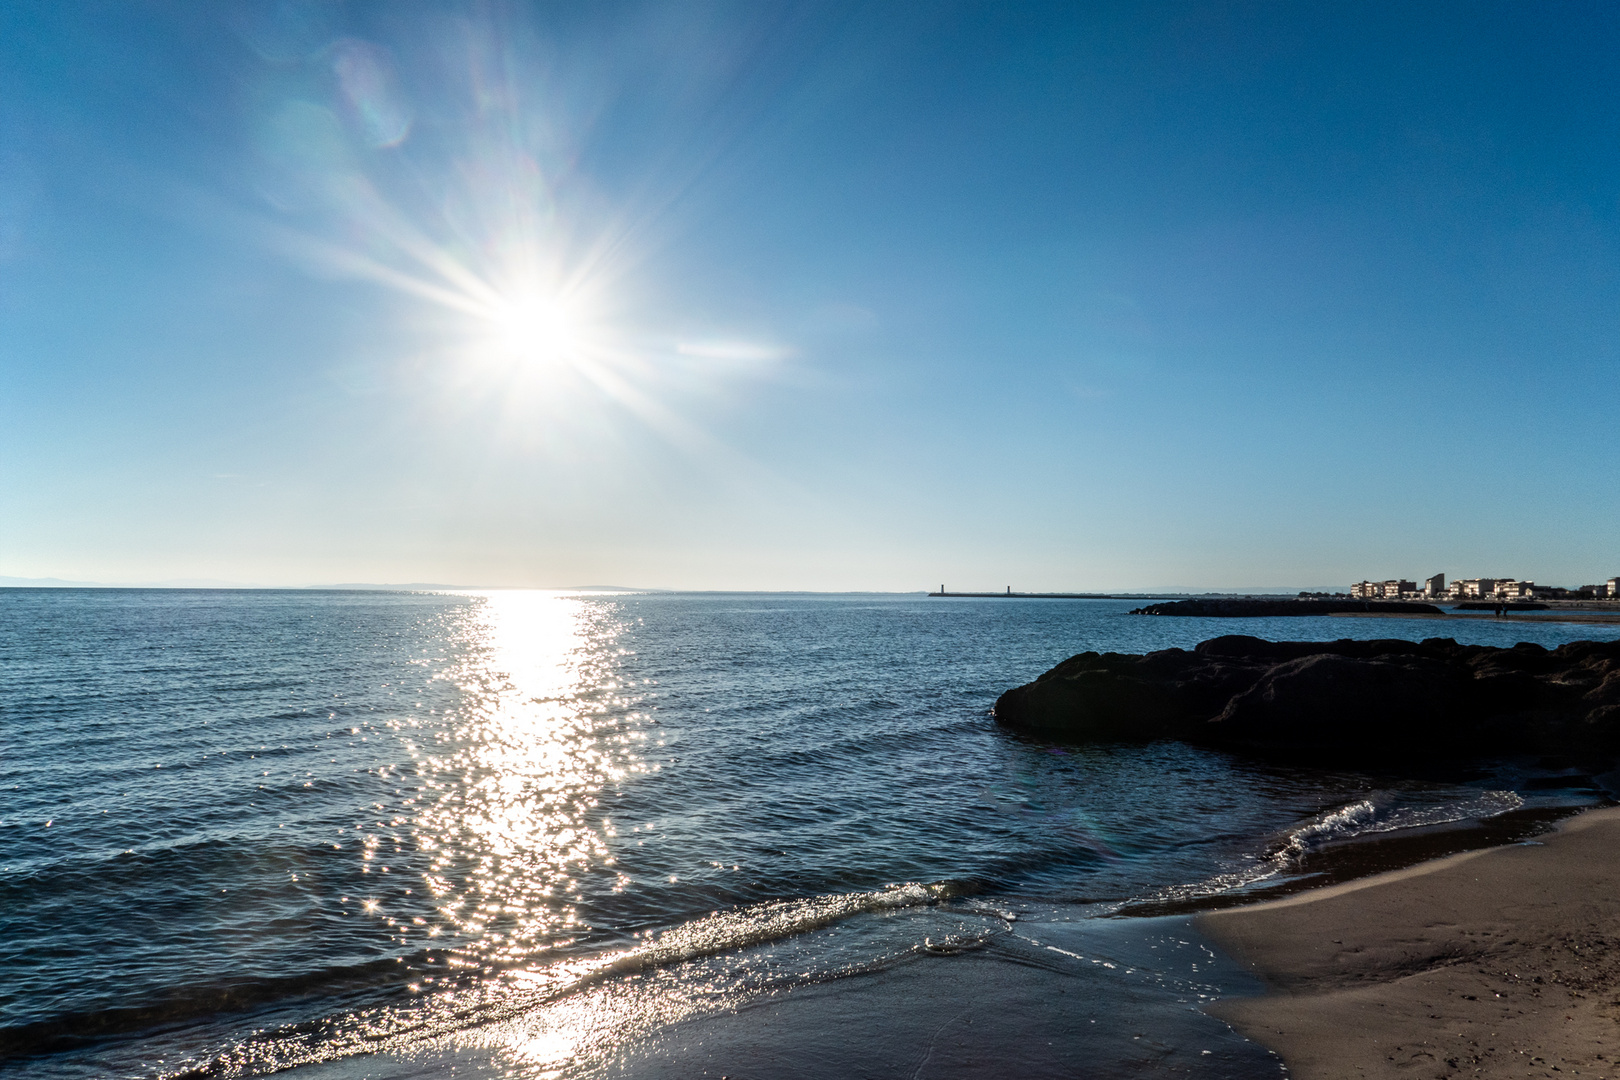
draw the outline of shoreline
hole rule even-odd
[[[1279,1054],[1299,1080],[1352,1077],[1546,1076],[1620,1078],[1620,843],[1620,806],[1583,811],[1538,839],[1455,854],[1429,862],[1253,905],[1204,913],[1195,919],[1196,928],[1266,982],[1264,997],[1222,999],[1206,1010]]]
[[[1620,623],[1620,612],[1603,612],[1581,611],[1560,612],[1552,611],[1516,612],[1504,615],[1494,615],[1484,611],[1476,614],[1411,612],[1374,611],[1359,613],[1333,613],[1326,616],[1332,618],[1360,618],[1514,622],[1522,624],[1555,623]]]

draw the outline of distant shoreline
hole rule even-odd
[[[1343,618],[1375,618],[1474,621],[1495,621],[1529,623],[1620,623],[1620,612],[1565,611],[1509,611],[1499,616],[1489,612],[1467,613],[1441,611],[1437,613],[1421,612],[1376,611],[1359,613],[1351,612],[1332,613],[1328,617]]]
[[[1607,623],[1620,622],[1620,605],[1600,609],[1588,603],[1560,605],[1468,604],[1445,608],[1429,602],[1378,600],[1349,600],[1312,598],[1198,597],[1151,604],[1130,612],[1136,615],[1233,619],[1310,617],[1432,619],[1469,620],[1490,619],[1523,621]]]

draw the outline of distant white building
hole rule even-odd
[[[1418,586],[1413,582],[1400,579],[1391,579],[1384,581],[1362,581],[1351,586],[1350,593],[1353,598],[1362,599],[1385,599],[1394,600],[1413,597],[1418,594]]]
[[[1565,595],[1564,590],[1538,586],[1531,580],[1485,578],[1459,579],[1448,584],[1443,573],[1425,579],[1421,586],[1401,578],[1378,581],[1364,580],[1350,587],[1351,596],[1358,599],[1439,599],[1452,601],[1467,600],[1516,600],[1532,598],[1536,596]],[[1580,586],[1577,591],[1580,595],[1620,599],[1620,577],[1612,577],[1603,585]]]

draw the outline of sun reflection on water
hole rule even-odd
[[[591,877],[616,875],[608,843],[611,828],[598,810],[602,788],[637,770],[634,702],[618,695],[612,669],[618,627],[612,609],[569,594],[512,591],[486,593],[470,609],[462,633],[466,662],[451,674],[461,690],[461,712],[437,733],[436,745],[422,747],[418,764],[425,798],[416,822],[417,845],[431,860],[424,880],[464,962],[502,967],[566,944],[584,930],[579,901],[596,886]]]

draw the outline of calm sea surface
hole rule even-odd
[[[1169,914],[1176,905],[1311,877],[1314,857],[1347,841],[1403,837],[1602,799],[1586,777],[1540,762],[1419,780],[1276,767],[1175,744],[1079,749],[1031,741],[994,728],[988,713],[996,695],[1084,649],[1143,652],[1236,632],[1276,638],[1447,636],[1489,644],[1618,636],[1619,626],[1339,619],[1207,620],[1129,616],[1129,602],[939,600],[913,595],[798,595],[0,590],[0,1072],[43,1077],[253,1075],[296,1066],[311,1075],[402,1076],[445,1071],[505,1076],[730,1075],[981,1075],[987,1046],[1026,1074],[1128,1076],[1168,1070],[1237,1077],[1278,1075],[1275,1059],[1196,1011],[1198,1001],[1243,987],[1243,978]]]

